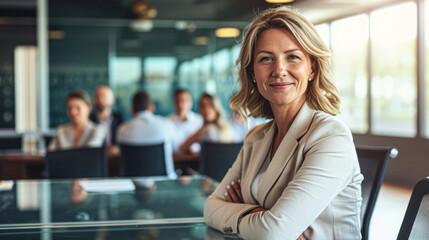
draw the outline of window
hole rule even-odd
[[[169,114],[173,111],[172,104],[173,100],[172,93],[172,83],[174,79],[174,75],[177,63],[177,59],[173,57],[146,57],[144,63],[144,72],[145,76],[144,83],[144,88],[151,96],[151,101],[155,104],[156,108],[156,113],[161,115],[165,115]]]
[[[416,61],[416,39],[417,27],[416,4],[411,2],[391,7],[385,8],[374,12],[371,16],[371,38],[372,42],[371,53],[373,75],[372,78],[372,91],[371,95],[372,99],[372,133],[376,134],[412,137],[416,135]]]
[[[425,68],[426,70],[425,75],[426,91],[425,106],[426,110],[425,123],[425,133],[426,137],[429,137],[429,94],[428,96],[429,90],[429,33],[428,29],[429,25],[429,0],[426,0],[424,5],[425,7],[424,15],[425,17],[425,38],[425,62],[426,66]]]
[[[315,26],[316,29],[323,41],[329,48],[330,46],[330,38],[329,25],[327,24],[320,24]]]
[[[368,15],[358,15],[333,22],[331,27],[332,33],[332,68],[336,87],[338,88],[342,104],[340,117],[347,123],[353,132],[362,133],[367,132],[368,128],[367,119],[368,108],[367,107],[367,85],[368,81],[367,66],[367,59],[368,35],[369,31],[368,26]]]

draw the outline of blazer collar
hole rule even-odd
[[[300,140],[308,130],[313,118],[314,111],[305,103],[304,103],[294,120],[289,130],[281,142],[279,147],[268,167],[267,171],[262,180],[260,189],[257,198],[262,206],[267,195],[289,162]],[[267,156],[269,149],[271,146],[277,126],[273,120],[270,127],[265,129],[260,139],[253,142],[251,157],[249,165],[251,168],[247,178],[251,181],[246,181],[249,186],[244,186],[250,188],[251,184],[253,181]]]
[[[80,138],[78,144],[78,146],[84,146],[86,142],[87,143],[89,138],[90,138],[92,133],[91,130],[93,128],[94,124],[90,121],[88,121]]]

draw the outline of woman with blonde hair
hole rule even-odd
[[[240,91],[231,99],[231,106],[247,118],[247,111],[251,117],[264,117],[273,120],[256,127],[250,131],[246,137],[242,148],[235,162],[214,192],[205,203],[204,216],[208,225],[226,233],[238,233],[246,239],[360,239],[361,182],[363,178],[361,174],[351,133],[348,127],[334,116],[339,113],[340,101],[330,73],[330,53],[311,23],[293,9],[284,6],[266,10],[254,19],[243,38],[241,51],[238,59]]]
[[[234,138],[232,130],[230,125],[225,116],[225,112],[219,99],[214,95],[206,93],[201,96],[199,103],[199,111],[203,118],[203,126],[186,140],[180,147],[179,152],[190,152],[190,146],[194,143],[200,143],[204,141],[217,142],[233,142]]]

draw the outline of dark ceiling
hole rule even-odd
[[[241,37],[224,39],[214,37],[214,30],[219,27],[236,27],[243,29],[256,14],[273,5],[261,0],[150,0],[151,4],[157,9],[157,15],[151,22],[153,28],[149,31],[137,31],[131,27],[138,19],[131,9],[133,1],[148,1],[146,0],[46,0],[49,4],[49,30],[53,30],[63,32],[63,38],[50,40],[57,41],[55,46],[61,46],[61,41],[66,46],[72,44],[78,45],[87,42],[97,42],[109,45],[111,51],[113,43],[116,56],[175,56],[180,60],[190,59],[226,46],[231,46],[237,43]],[[296,0],[292,5],[315,23],[368,10],[393,2],[397,2],[402,0],[362,0],[358,1],[344,0]],[[0,0],[0,40],[12,37],[4,26],[12,25],[15,29],[18,26],[36,24],[36,0]],[[199,45],[193,43],[195,37],[209,37],[209,45]]]
[[[66,44],[78,44],[84,41],[115,41],[115,55],[120,56],[175,56],[181,61],[198,57],[221,48],[232,46],[238,42],[241,37],[224,39],[214,37],[214,30],[219,27],[236,27],[243,29],[253,17],[254,13],[272,6],[263,0],[152,0],[151,2],[158,12],[157,16],[151,20],[153,27],[150,31],[137,31],[130,26],[139,18],[132,11],[131,7],[134,0],[101,0],[97,1],[75,0],[56,0],[49,2],[50,30],[63,31],[65,35],[64,39],[51,41],[62,41]],[[195,45],[193,42],[195,37],[207,37],[209,41],[208,45]],[[179,21],[181,26],[177,25]]]

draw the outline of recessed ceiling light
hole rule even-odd
[[[153,26],[153,22],[150,20],[135,20],[130,23],[130,27],[133,31],[140,32],[148,32],[152,30]]]
[[[192,39],[193,44],[196,45],[208,45],[209,41],[209,38],[205,36],[199,36],[201,37],[196,37]]]
[[[220,38],[231,38],[236,37],[240,35],[240,30],[236,28],[220,28],[215,31],[215,35]]]
[[[60,31],[52,30],[53,31],[49,31],[49,38],[52,39],[64,39],[65,37],[65,33],[64,31]]]
[[[266,2],[276,4],[290,3],[294,1],[295,0],[265,0]]]

